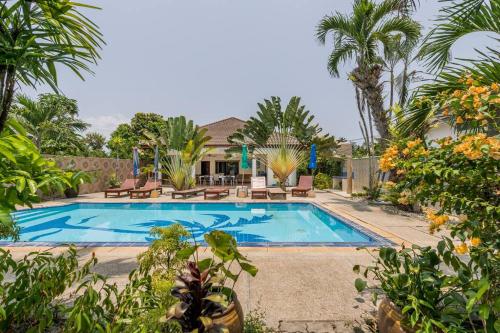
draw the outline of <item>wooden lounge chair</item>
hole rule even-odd
[[[125,180],[119,188],[110,188],[105,190],[104,192],[105,198],[109,198],[107,197],[112,194],[118,197],[119,197],[124,193],[128,195],[130,191],[134,189],[134,185],[136,184],[136,179],[128,178],[129,179],[125,179]]]
[[[196,188],[192,189],[176,191],[173,191],[172,194],[172,199],[175,199],[177,195],[178,196],[182,196],[185,200],[186,197],[195,196],[199,194],[200,193],[204,193],[206,190],[206,188]]]
[[[312,190],[313,178],[312,176],[300,176],[298,186],[294,188],[292,188],[292,196],[307,196],[308,192]]]
[[[227,188],[210,188],[205,190],[204,193],[204,198],[206,201],[208,197],[209,200],[209,196],[213,199],[219,199],[223,197],[224,196],[229,196],[229,189]]]
[[[267,199],[267,195],[266,178],[264,177],[251,177],[251,198],[254,199]]]
[[[282,190],[281,188],[272,188],[268,190],[268,194],[270,198],[270,199],[277,200],[286,200],[287,198],[287,192]]]
[[[161,183],[157,182],[155,184],[154,180],[149,179],[145,182],[147,183],[142,187],[138,189],[132,190],[129,191],[130,197],[131,199],[135,197],[136,198],[147,198],[151,196],[152,191],[156,190],[160,192],[161,195],[162,191],[162,188]]]

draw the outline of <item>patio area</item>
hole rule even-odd
[[[288,247],[284,248],[262,247],[260,248],[243,248],[242,252],[259,268],[259,272],[255,278],[242,277],[238,282],[236,289],[245,313],[258,308],[266,312],[266,320],[269,325],[285,332],[351,332],[359,330],[368,331],[364,318],[370,318],[370,311],[375,309],[367,295],[359,295],[353,285],[356,275],[351,271],[354,264],[368,264],[372,257],[365,251],[358,251],[354,248],[340,247]],[[315,198],[294,197],[286,202],[313,202],[374,232],[398,244],[409,244],[427,245],[436,244],[439,239],[439,234],[430,235],[428,231],[428,223],[418,218],[403,216],[389,212],[381,206],[368,205],[364,202],[350,200],[327,191],[317,192]],[[120,285],[125,285],[129,272],[136,266],[136,256],[143,251],[144,247],[90,247],[78,249],[83,262],[94,252],[100,261],[96,269]],[[104,198],[103,193],[81,195],[78,199],[67,199],[43,203],[39,206],[57,205],[74,202],[172,202],[170,195],[163,195],[155,199]],[[50,248],[10,247],[16,258],[20,258],[32,250],[63,251],[61,247]],[[230,196],[216,201],[235,202],[266,202],[270,199],[256,200],[235,197],[234,189],[230,189]],[[175,202],[193,202],[204,201],[202,195],[185,200],[175,200]]]

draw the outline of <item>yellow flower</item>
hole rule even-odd
[[[468,76],[466,80],[466,84],[469,85],[473,85],[474,81],[474,79],[470,76]]]
[[[463,243],[459,244],[461,245],[455,245],[455,250],[458,254],[462,255],[467,253],[468,252],[468,248],[467,244]]]
[[[410,149],[408,148],[406,148],[402,150],[403,155],[407,156],[410,152]]]
[[[422,140],[419,138],[416,139],[411,141],[410,140],[407,144],[407,148],[411,149],[418,145],[422,143]]]
[[[456,119],[456,123],[458,124],[462,124],[464,122],[462,117],[460,116],[459,115]]]
[[[471,246],[476,247],[480,245],[481,243],[481,239],[477,237],[474,237],[470,239],[471,245]]]
[[[491,90],[495,91],[493,92],[498,92],[500,89],[499,90],[499,85],[496,83],[492,83],[491,86]]]

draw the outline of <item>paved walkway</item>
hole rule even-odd
[[[356,276],[352,271],[353,264],[368,264],[372,260],[369,253],[351,248],[335,248],[243,248],[242,252],[247,255],[259,269],[258,275],[254,278],[243,277],[238,281],[237,292],[245,312],[257,308],[265,311],[269,325],[287,332],[350,332],[364,329],[364,318],[375,309],[369,300],[369,295],[359,295],[352,284]],[[326,192],[317,194],[316,198],[300,198],[296,201],[312,201],[373,231],[398,244],[434,245],[439,239],[439,235],[429,235],[428,224],[423,220],[391,213],[382,207],[369,205]],[[79,249],[83,261],[94,251],[99,259],[98,271],[107,275],[119,284],[124,284],[131,269],[135,267],[135,257],[145,248],[135,247],[100,247]],[[171,201],[170,197],[164,196],[160,198],[143,200],[117,199],[103,199],[102,193],[83,196],[74,201],[97,202],[135,202],[139,201],[164,202]],[[10,248],[18,259],[35,248]],[[221,199],[225,201],[249,201],[237,198],[232,194],[229,198]],[[71,200],[63,200],[43,204],[48,205],[60,204]],[[52,248],[49,250],[59,252],[62,248]],[[188,201],[200,201],[202,196]]]

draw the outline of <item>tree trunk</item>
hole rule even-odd
[[[15,67],[11,66],[7,66],[6,68],[1,68],[0,78],[2,82],[0,84],[1,91],[0,94],[0,133],[3,131],[12,102],[14,94],[15,82]]]
[[[379,64],[366,68],[357,68],[353,70],[352,75],[354,84],[361,90],[365,98],[378,133],[380,134],[382,148],[385,148],[390,138],[389,125],[389,121],[388,116],[383,104],[383,86],[381,82],[382,68]]]

